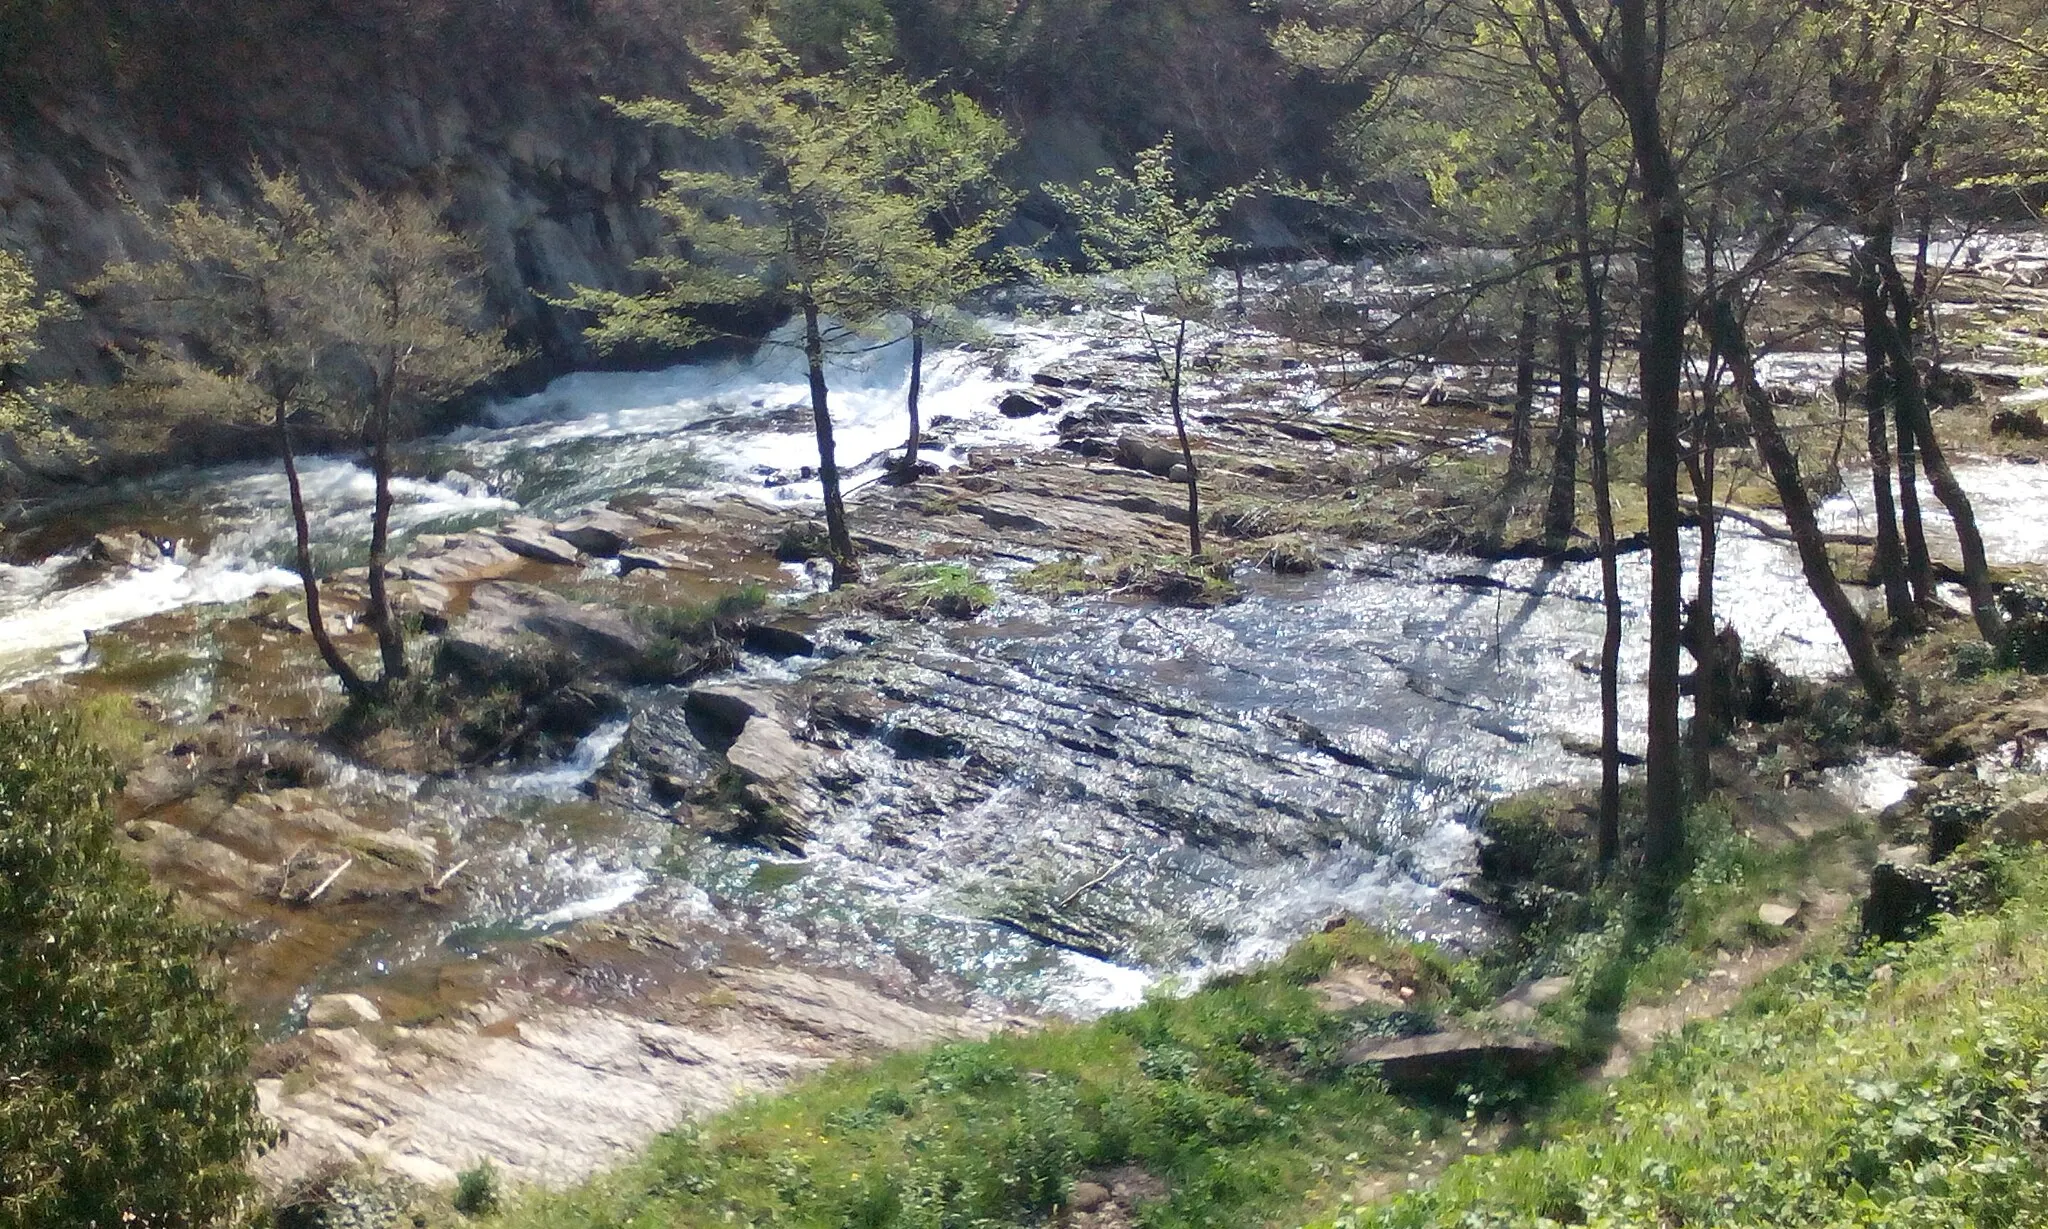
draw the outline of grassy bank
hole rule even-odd
[[[1782,972],[1722,1019],[1697,1023],[1608,1090],[1589,1088],[1534,1124],[1528,1146],[1452,1166],[1433,1185],[1383,1208],[1345,1212],[1317,1223],[1327,1229],[1576,1225],[1997,1226],[2041,1224],[2048,1215],[2048,940],[2048,860],[2037,853],[1993,859],[1999,889],[2012,893],[2000,909],[1953,920],[1919,943],[1819,955]]]
[[[1162,998],[1091,1024],[1066,1024],[842,1068],[658,1141],[643,1161],[571,1193],[533,1198],[506,1216],[506,1224],[554,1229],[635,1225],[935,1226],[1039,1223],[1071,1197],[1078,1179],[1135,1166],[1154,1195],[1145,1208],[1146,1224],[1235,1226],[1286,1217],[1363,1156],[1390,1156],[1456,1128],[1464,1106],[1400,1100],[1370,1071],[1345,1065],[1341,1052],[1361,1032],[1417,1032],[1457,1004],[1444,963],[1425,951],[1390,943],[1361,928],[1349,926],[1308,940],[1278,965],[1180,999]],[[1362,963],[1387,971],[1414,991],[1415,1007],[1329,1012],[1311,984],[1333,967]]]

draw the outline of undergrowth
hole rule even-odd
[[[1453,1165],[1434,1184],[1381,1208],[1353,1210],[1316,1223],[1332,1229],[1578,1225],[1795,1226],[2020,1226],[2048,1218],[2048,944],[2048,862],[2038,852],[2004,859],[2013,896],[1998,911],[1948,920],[1919,943],[1811,958],[1780,973],[1725,1018],[1694,1023],[1603,1096],[1590,1089],[1534,1127],[1530,1146]]]

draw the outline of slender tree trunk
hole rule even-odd
[[[1926,541],[1917,480],[1919,466],[1916,433],[1896,387],[1888,389],[1898,440],[1898,492],[1907,580],[1917,607],[1930,609],[1936,598],[1932,564]],[[1913,292],[1909,297],[1902,289],[1884,291],[1891,302],[1895,327],[1909,354],[1914,351],[1916,305],[1925,291],[1931,220],[1924,211],[1920,219]],[[1867,262],[1870,275],[1882,285],[1882,260]],[[1866,329],[1866,351],[1877,349],[1877,358],[1889,366],[1880,344],[1874,344]],[[1888,234],[1876,250],[1889,254],[1891,247]],[[1917,366],[1911,369],[1917,380]]]
[[[1895,687],[1879,655],[1868,628],[1836,578],[1809,494],[1801,479],[1797,461],[1776,420],[1773,406],[1757,381],[1745,336],[1732,304],[1723,298],[1707,306],[1701,315],[1728,361],[1749,415],[1758,451],[1772,476],[1808,582],[1846,649],[1855,673],[1875,706],[1888,709],[1895,699]]]
[[[1893,499],[1893,468],[1887,432],[1887,390],[1891,383],[1886,357],[1873,320],[1886,312],[1880,275],[1869,253],[1869,245],[1891,242],[1888,235],[1871,236],[1855,256],[1866,373],[1865,400],[1868,457],[1871,470],[1875,532],[1874,567],[1885,592],[1887,613],[1893,621],[1904,622],[1911,618],[1913,595],[1909,586]]]
[[[807,295],[802,306],[805,323],[805,347],[809,386],[819,458],[819,471],[833,566],[832,584],[835,588],[858,580],[858,567],[846,517],[837,463],[824,369],[824,348],[819,308]]]
[[[1533,444],[1533,412],[1535,399],[1538,315],[1531,303],[1523,308],[1517,340],[1515,375],[1515,398],[1510,424],[1510,444],[1508,464],[1508,480],[1511,487],[1518,485],[1527,477],[1531,467]]]
[[[1954,476],[1933,427],[1920,374],[1913,364],[1909,339],[1898,332],[1895,322],[1881,313],[1875,323],[1893,376],[1892,391],[1910,422],[1918,444],[1921,461],[1937,496],[1950,516],[1961,549],[1964,578],[1976,623],[1985,641],[2002,653],[2007,641],[2005,626],[1990,579],[1986,552],[1969,497]],[[1903,293],[1902,280],[1889,252],[1880,253],[1880,267],[1886,284],[1896,293]]]
[[[371,689],[350,663],[341,655],[325,624],[319,585],[312,557],[310,527],[289,426],[287,406],[282,399],[275,404],[275,424],[286,477],[295,530],[296,568],[301,578],[309,629],[321,657],[352,699],[361,701],[372,698]]]
[[[1169,380],[1169,403],[1187,475],[1190,546],[1191,557],[1200,557],[1203,552],[1199,497],[1199,476],[1185,424],[1181,396],[1188,322],[1183,318],[1178,324],[1172,356]]]
[[[1696,589],[1691,622],[1692,637],[1691,652],[1695,662],[1694,713],[1692,732],[1692,776],[1695,790],[1702,795],[1712,787],[1712,749],[1719,744],[1730,717],[1723,709],[1716,609],[1716,581],[1718,537],[1715,491],[1717,450],[1715,438],[1720,422],[1719,391],[1720,353],[1711,345],[1702,392],[1702,424],[1687,464],[1700,517]]]
[[[913,317],[911,333],[911,358],[907,399],[909,432],[903,464],[903,480],[907,482],[915,479],[920,458],[921,438],[920,402],[925,341],[925,325],[921,318]]]
[[[369,617],[379,642],[382,672],[380,684],[407,677],[408,669],[401,629],[392,609],[387,584],[390,521],[395,501],[391,487],[392,465],[390,446],[392,406],[398,374],[395,360],[391,368],[381,375],[374,414],[372,462],[375,488],[368,565]]]
[[[1556,339],[1559,376],[1558,422],[1553,442],[1551,483],[1544,516],[1543,535],[1546,548],[1554,551],[1563,549],[1569,540],[1576,514],[1577,460],[1579,441],[1579,419],[1580,383],[1577,326],[1566,311],[1560,311]],[[1588,356],[1588,365],[1597,365],[1597,360]]]
[[[1618,573],[1618,555],[1610,471],[1604,395],[1606,333],[1603,288],[1596,280],[1589,246],[1581,248],[1581,274],[1586,290],[1588,323],[1586,367],[1590,463],[1602,579],[1604,622],[1600,667],[1602,777],[1596,831],[1597,860],[1604,873],[1617,861],[1620,844],[1619,660],[1623,633],[1623,614]],[[1590,243],[1590,232],[1582,221],[1582,241]]]
[[[1919,467],[1915,433],[1900,401],[1893,397],[1892,409],[1898,433],[1898,494],[1907,578],[1915,605],[1926,609],[1936,600],[1932,561],[1926,539],[1917,478]]]

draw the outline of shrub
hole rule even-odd
[[[82,740],[74,720],[26,709],[0,718],[0,1085],[0,1222],[23,1229],[206,1224],[235,1211],[250,1191],[243,1160],[263,1131],[249,1082],[245,1035],[207,970],[205,936],[175,919],[171,906],[117,850],[108,804],[115,782],[105,755]]]
[[[497,1171],[489,1160],[485,1159],[458,1174],[456,1188],[451,1201],[456,1210],[467,1216],[482,1216],[494,1214],[500,1208],[500,1185]]]
[[[2033,582],[2018,582],[2008,585],[1999,592],[1998,602],[2008,621],[2009,650],[2013,663],[2033,673],[2048,669],[2048,588]]]

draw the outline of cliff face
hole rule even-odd
[[[661,221],[644,203],[659,188],[660,170],[705,157],[672,135],[616,118],[601,95],[672,91],[681,88],[681,31],[646,30],[634,42],[605,45],[606,28],[564,20],[550,7],[474,3],[466,20],[435,25],[311,3],[259,23],[227,6],[213,17],[187,15],[214,35],[192,50],[160,24],[134,33],[153,37],[159,63],[131,76],[95,47],[61,58],[44,49],[52,74],[80,64],[107,72],[97,83],[72,75],[14,90],[15,109],[0,140],[0,244],[25,253],[46,286],[78,287],[112,260],[151,255],[128,201],[150,209],[187,195],[227,204],[248,200],[251,163],[296,170],[319,190],[350,179],[376,189],[407,187],[445,194],[453,219],[485,255],[490,305],[522,343],[555,369],[590,359],[574,325],[542,298],[584,284],[629,290],[639,284],[632,265],[662,244]],[[87,300],[77,321],[52,328],[32,376],[96,379],[111,374],[105,346],[120,340],[120,329]],[[44,64],[9,64],[17,77]]]
[[[729,32],[741,6],[709,0],[0,0],[0,244],[25,254],[47,287],[77,288],[113,260],[151,255],[129,201],[150,209],[187,196],[238,204],[250,197],[250,163],[296,171],[317,190],[353,180],[378,191],[402,187],[439,192],[486,259],[489,306],[536,359],[525,380],[596,362],[573,320],[545,301],[580,284],[632,291],[645,283],[634,264],[665,244],[662,220],[648,205],[664,170],[725,156],[679,136],[618,119],[604,97],[680,93],[686,84],[689,41]],[[976,0],[902,0],[887,5],[913,64],[1000,107],[1025,137],[1013,170],[1020,183],[1077,177],[1173,127],[1203,173],[1219,179],[1265,169],[1279,150],[1308,148],[1300,113],[1248,7],[1216,0],[1176,0],[1133,15],[1101,0],[1048,0],[1004,6],[1000,30]],[[105,380],[115,371],[108,348],[134,341],[97,303],[80,299],[78,319],[50,328],[30,378]],[[783,0],[783,8],[838,12],[847,0]],[[1039,212],[1020,223],[1019,238],[1034,239],[1054,220]],[[968,30],[988,35],[971,50],[961,42]]]

